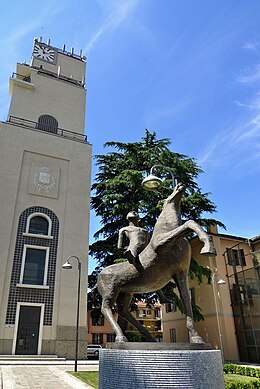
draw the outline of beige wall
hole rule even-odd
[[[18,65],[17,70],[17,74],[27,74],[31,76],[31,82],[29,85],[19,81],[19,87],[17,87],[17,81],[10,79],[11,86],[16,82],[16,87],[10,87],[12,99],[9,111],[9,115],[20,117],[37,122],[40,114],[48,114],[55,117],[58,121],[60,128],[83,134],[84,133],[85,119],[86,91],[84,88],[62,81],[57,81],[53,78],[38,74],[37,70],[24,65]],[[85,69],[85,63],[77,61],[81,64],[83,72]],[[53,67],[52,71],[58,71],[54,65],[48,65]],[[42,61],[44,69],[47,65]],[[27,86],[31,86],[30,90]]]
[[[91,157],[91,145],[71,141],[53,136],[46,133],[41,133],[15,127],[1,122],[0,133],[0,154],[5,162],[4,168],[0,169],[0,182],[6,183],[1,187],[0,202],[6,206],[0,207],[0,227],[1,263],[2,270],[0,274],[1,307],[5,307],[7,303],[19,215],[27,208],[39,205],[51,209],[59,219],[60,224],[56,279],[53,324],[51,329],[44,328],[43,337],[55,339],[57,326],[75,326],[77,290],[77,263],[72,261],[73,269],[68,271],[62,269],[62,265],[69,255],[77,255],[82,261],[81,309],[80,325],[85,327],[86,317],[86,301],[85,294],[87,282],[87,264],[89,221],[89,208]],[[39,166],[58,167],[60,171],[58,198],[53,198],[27,193],[31,167],[33,163]],[[13,331],[4,326],[5,310],[1,314],[0,338],[13,337]]]

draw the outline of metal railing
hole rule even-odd
[[[7,123],[32,130],[37,131],[45,132],[45,133],[65,138],[71,140],[83,143],[88,143],[86,135],[81,134],[71,131],[63,129],[49,125],[32,121],[30,120],[10,115],[8,118]]]
[[[50,77],[64,81],[77,86],[85,88],[85,77],[81,80],[74,79],[73,77],[70,77],[63,75],[58,71],[55,72],[45,69],[42,67],[31,66],[23,63],[24,64],[19,64],[28,67],[31,69],[36,69],[37,73],[38,74]],[[25,76],[17,73],[12,73],[12,78],[16,78],[16,79],[24,81],[31,82],[31,78],[30,75]]]
[[[71,78],[73,77],[68,77],[61,74],[56,73],[58,72],[53,72],[43,68],[36,68],[38,69],[37,73],[43,75],[44,75],[58,79],[72,84],[77,86],[84,87],[85,87],[84,80],[78,80]]]
[[[15,79],[31,83],[31,79],[30,75],[27,75],[27,76],[16,73],[13,72],[12,74],[12,78],[17,78]]]

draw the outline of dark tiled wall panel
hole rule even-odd
[[[15,324],[16,307],[18,302],[35,303],[45,303],[44,316],[44,325],[52,325],[52,320],[54,293],[57,251],[58,244],[59,224],[58,219],[54,213],[48,209],[43,207],[32,207],[25,210],[21,215],[19,219],[14,257],[10,285],[9,296],[6,319],[6,324]],[[47,280],[47,285],[49,289],[18,288],[16,285],[19,283],[21,270],[23,251],[25,243],[26,244],[49,247],[49,256]],[[35,237],[30,237],[22,236],[26,231],[27,218],[33,213],[42,213],[50,217],[52,221],[52,227],[51,234],[54,239],[46,239]]]

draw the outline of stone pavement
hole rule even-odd
[[[36,365],[26,364],[20,365],[12,364],[6,365],[0,364],[0,388],[3,389],[92,389],[90,385],[85,384],[69,374],[67,371],[74,371],[74,365],[41,365],[43,364]],[[92,365],[85,364],[83,365],[78,365],[78,371],[98,371],[98,364]]]

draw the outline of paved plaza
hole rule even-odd
[[[66,372],[74,370],[74,365],[70,364],[62,365],[58,365],[50,364],[52,365],[34,364],[0,364],[0,388],[3,389],[92,389],[92,387],[80,381]],[[78,371],[98,371],[98,363],[82,364],[78,365]]]

